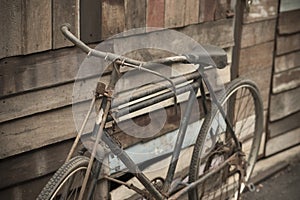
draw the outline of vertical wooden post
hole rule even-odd
[[[244,9],[246,4],[246,0],[236,0],[235,10],[234,27],[234,42],[235,44],[233,48],[232,58],[231,75],[231,80],[232,80],[238,77],[239,74],[238,71],[240,56],[241,43],[242,29],[243,21]]]

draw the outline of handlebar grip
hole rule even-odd
[[[61,31],[66,38],[81,49],[85,52],[88,53],[91,51],[91,48],[89,47],[80,40],[72,33],[70,32],[71,26],[69,23],[64,23],[66,24],[62,24],[60,28],[61,30]]]

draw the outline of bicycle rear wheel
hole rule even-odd
[[[37,200],[71,199],[77,199],[79,195],[80,189],[88,166],[89,160],[87,157],[82,156],[78,156],[73,158],[60,167],[43,189],[37,198]]]
[[[209,178],[200,184],[196,188],[189,191],[189,199],[238,199],[245,186],[243,183],[249,181],[258,154],[263,128],[263,104],[257,86],[252,81],[244,79],[236,79],[229,84],[224,95],[220,99],[220,104],[226,112],[238,140],[242,147],[242,151],[244,154],[243,164],[235,165],[227,165]],[[189,174],[189,182],[192,183],[204,175],[212,171],[225,162],[228,158],[234,154],[235,146],[224,119],[218,109],[212,109],[210,116],[206,117],[204,121],[194,147]],[[245,173],[241,176],[240,172],[237,167],[241,167]],[[243,182],[240,178],[244,177]]]

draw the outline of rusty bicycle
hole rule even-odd
[[[109,192],[109,185],[123,186],[135,192],[135,199],[238,199],[245,188],[251,186],[250,179],[259,150],[263,128],[263,109],[262,100],[257,87],[251,80],[238,78],[227,84],[224,90],[214,90],[213,84],[205,73],[214,65],[218,68],[224,68],[227,64],[227,54],[222,48],[213,46],[204,46],[205,54],[194,51],[188,54],[166,57],[146,62],[137,60],[116,54],[93,49],[74,36],[70,31],[70,25],[64,25],[60,28],[65,37],[85,52],[91,57],[100,58],[109,62],[110,76],[108,83],[97,81],[88,112],[85,116],[79,131],[65,163],[59,168],[36,199],[111,199]],[[171,106],[173,116],[181,115],[180,121],[178,125],[173,150],[168,153],[169,161],[165,177],[150,178],[145,175],[140,164],[135,162],[124,149],[120,141],[113,135],[119,124],[120,118],[166,100],[172,101],[172,106],[167,104],[168,110]],[[193,117],[196,107],[203,118],[196,135],[196,139],[191,146],[191,159],[185,174],[178,177],[175,173],[185,138],[190,137],[187,133],[188,126],[196,121]],[[137,89],[130,90],[130,96],[119,94],[116,90],[117,83],[124,74],[121,69],[126,68],[131,71],[147,76],[151,75],[157,77],[151,84],[140,84]],[[107,170],[109,164],[107,160],[110,155],[117,157],[125,165],[125,171],[140,182],[141,187],[127,181],[119,179]],[[192,65],[194,70],[179,76],[175,75],[168,77],[154,69],[162,69],[161,65],[169,66],[174,64]],[[91,132],[84,132],[84,128],[88,123],[91,113],[95,114]],[[81,138],[85,138],[86,146],[79,151],[79,155],[73,156]],[[186,98],[182,104],[183,108],[179,112],[180,95],[186,94]],[[213,59],[213,64],[205,62],[205,55]]]

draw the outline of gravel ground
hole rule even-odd
[[[300,160],[294,160],[287,168],[281,171],[275,175],[262,182],[256,186],[256,191],[254,192],[248,192],[244,195],[243,200],[300,200]]]

